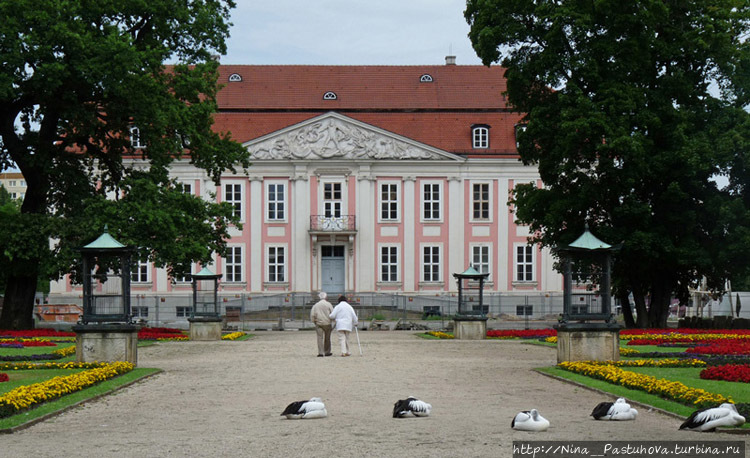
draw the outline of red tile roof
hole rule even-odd
[[[235,140],[242,142],[251,140],[330,111],[335,111],[358,120],[418,141],[454,153],[475,155],[516,154],[514,127],[522,115],[508,110],[502,93],[505,89],[504,69],[499,67],[445,65],[441,66],[259,66],[227,65],[220,67],[219,81],[223,86],[218,96],[219,112],[216,116],[215,129],[221,131],[230,131]],[[471,143],[471,127],[474,123],[490,125],[490,150],[473,150]],[[323,96],[328,90],[336,94],[336,100],[324,100]],[[242,82],[228,82],[232,74],[241,75]],[[429,75],[433,82],[419,82],[422,75]]]

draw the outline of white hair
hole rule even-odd
[[[327,293],[325,292],[321,292],[319,293],[319,297],[321,300],[325,300],[327,296]]]

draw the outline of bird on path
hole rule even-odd
[[[679,429],[682,429],[702,432],[713,431],[718,427],[723,426],[740,426],[745,423],[745,418],[739,414],[734,404],[728,403],[723,403],[717,407],[701,409],[694,412],[682,424]]]
[[[285,416],[289,419],[306,419],[323,418],[327,416],[327,412],[324,404],[321,398],[315,397],[308,400],[295,402],[288,405],[281,415]]]
[[[512,421],[511,426],[514,429],[524,431],[539,432],[547,430],[550,424],[549,421],[540,415],[537,409],[530,409],[532,410],[519,412]]]
[[[412,396],[405,399],[397,401],[394,405],[393,414],[393,418],[404,418],[410,414],[417,417],[425,417],[430,415],[432,407],[431,405]]]
[[[591,414],[596,420],[619,420],[623,421],[628,420],[634,420],[638,414],[637,410],[631,407],[624,398],[619,398],[614,402],[601,402],[595,407]]]

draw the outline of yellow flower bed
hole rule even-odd
[[[688,359],[666,358],[664,359],[647,359],[631,360],[609,361],[588,361],[586,362],[592,365],[612,365],[618,367],[704,367],[708,364],[704,361],[699,359]]]
[[[545,342],[550,343],[557,343],[557,336],[550,336],[545,339]]]
[[[631,356],[639,354],[640,352],[639,350],[627,348],[620,348],[619,353],[622,356]]]
[[[25,370],[48,369],[88,369],[99,368],[107,365],[109,363],[103,362],[91,362],[87,363],[69,362],[64,363],[50,362],[41,363],[21,362],[0,362],[0,370]]]
[[[611,364],[601,363],[596,363],[589,361],[578,361],[574,362],[561,362],[558,366],[569,371],[604,380],[608,382],[662,396],[669,399],[686,404],[691,404],[700,408],[733,401],[729,398],[700,389],[691,388],[679,382],[667,380],[623,370]]]
[[[222,336],[221,340],[235,340],[241,337],[246,335],[246,333],[244,332],[232,332],[234,333],[227,334]]]
[[[64,348],[52,351],[53,354],[58,354],[64,357],[66,357],[72,355],[76,353],[76,347],[75,345]]]
[[[67,394],[87,388],[100,382],[131,371],[135,366],[130,362],[115,362],[110,364],[105,364],[99,367],[68,376],[55,377],[45,382],[19,387],[0,396],[0,418],[4,418],[47,401],[56,399]]]
[[[425,333],[427,334],[442,339],[454,339],[453,335],[438,331],[429,331]]]

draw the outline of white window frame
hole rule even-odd
[[[420,247],[420,264],[421,268],[420,277],[422,283],[439,283],[443,281],[443,272],[442,265],[444,261],[443,256],[443,248],[442,244],[422,244]],[[431,258],[429,263],[425,262],[425,251],[429,249],[430,250],[429,255],[432,259],[437,252],[438,259],[436,264]],[[427,270],[428,263],[430,267],[430,278],[427,278]],[[434,268],[437,268],[437,275],[434,275]]]
[[[489,273],[488,280],[492,278],[492,246],[488,244],[470,244],[470,265],[476,270],[481,273]],[[486,255],[486,263],[481,262],[477,263],[476,261],[477,254],[481,256]]]
[[[226,180],[221,182],[222,198],[223,198],[222,202],[230,203],[233,207],[235,216],[236,214],[239,206],[239,216],[240,222],[245,222],[245,186],[243,182],[234,180]],[[231,193],[231,200],[229,194],[227,191],[227,186],[232,186]],[[239,187],[239,200],[235,199],[237,191],[237,187]]]
[[[147,306],[131,306],[131,316],[134,318],[147,318],[149,315],[149,307]]]
[[[471,207],[470,214],[470,221],[477,222],[491,222],[493,218],[493,214],[492,210],[493,206],[493,189],[492,182],[486,181],[472,181],[470,184]],[[487,186],[487,201],[481,200],[477,201],[475,198],[475,186]],[[475,206],[477,202],[486,204],[487,217],[477,217]]]
[[[383,244],[378,246],[378,278],[380,283],[396,283],[400,282],[401,276],[400,267],[401,263],[400,246],[396,244]],[[384,254],[389,258],[385,263],[383,260]],[[387,275],[383,270],[384,268],[388,268]],[[390,278],[395,272],[395,279]],[[387,254],[383,253],[387,250]],[[393,260],[394,254],[395,256],[395,260]]]
[[[378,222],[401,222],[401,183],[398,181],[383,181],[378,183]],[[395,201],[388,198],[384,199],[383,192],[383,188],[387,186],[390,189],[386,192],[389,194],[393,192],[391,187],[395,187]],[[392,219],[391,214],[394,209],[395,206],[396,217]],[[383,218],[383,213],[384,209],[387,210],[388,217]]]
[[[343,180],[321,180],[320,185],[320,190],[321,214],[326,217],[331,218],[338,218],[345,215],[347,207],[346,195],[347,191],[346,182]],[[326,185],[332,185],[332,199],[326,199]],[[340,188],[341,195],[339,200],[335,199],[335,187],[337,184]],[[326,215],[329,210],[327,207],[329,203],[331,204],[330,215]],[[335,204],[339,205],[337,209]],[[338,210],[338,215],[336,214],[336,210]]]
[[[514,244],[513,259],[514,266],[513,275],[514,282],[519,283],[531,283],[536,281],[536,246],[534,245],[516,243],[518,244]],[[523,259],[519,261],[519,250],[523,250]],[[519,278],[519,274],[523,274],[523,278]]]
[[[288,275],[287,277],[289,256],[288,247],[286,244],[271,244],[266,245],[265,254],[265,261],[266,266],[265,273],[266,282],[270,284],[284,284],[288,283]],[[273,253],[276,259],[278,256],[278,250],[283,250],[283,260],[280,264],[278,261],[272,262],[271,254]],[[272,269],[277,278],[272,279]],[[283,278],[280,281],[278,278],[279,272]]]
[[[142,149],[146,147],[145,141],[144,143],[143,140],[140,128],[137,126],[130,126],[129,130],[130,132],[130,141],[133,148],[138,149]]]
[[[139,284],[150,283],[151,272],[150,271],[150,263],[147,261],[142,261],[138,260],[133,263],[131,271],[131,283],[137,283]]]
[[[195,195],[193,188],[193,183],[184,182],[180,182],[180,183],[183,187],[183,193],[193,195]]]
[[[190,269],[188,274],[187,272],[184,276],[178,277],[173,277],[173,279],[175,283],[186,284],[192,283],[192,278],[191,276],[195,269],[195,264],[191,264],[191,268]]]
[[[227,245],[227,253],[223,260],[224,260],[223,267],[223,278],[225,283],[242,283],[244,280],[245,270],[244,266],[245,262],[244,253],[244,245]],[[236,261],[239,256],[239,262]]]
[[[472,149],[489,149],[489,127],[485,125],[472,126]]]
[[[266,182],[265,187],[265,197],[266,203],[265,220],[268,222],[287,222],[288,206],[287,204],[288,188],[287,182],[275,180]],[[281,187],[283,194],[282,199],[278,199],[278,187]],[[272,194],[272,186],[274,189],[273,193],[274,199],[271,198]],[[282,217],[277,216],[281,211]]]
[[[422,181],[420,185],[420,221],[425,222],[442,222],[444,213],[443,204],[443,192],[444,186],[442,181]],[[432,200],[434,192],[434,186],[438,186],[438,196],[437,200]],[[430,200],[425,197],[428,185],[430,188]],[[426,217],[425,215],[428,205],[430,206],[430,217]],[[436,206],[437,209],[438,217],[434,216]]]

